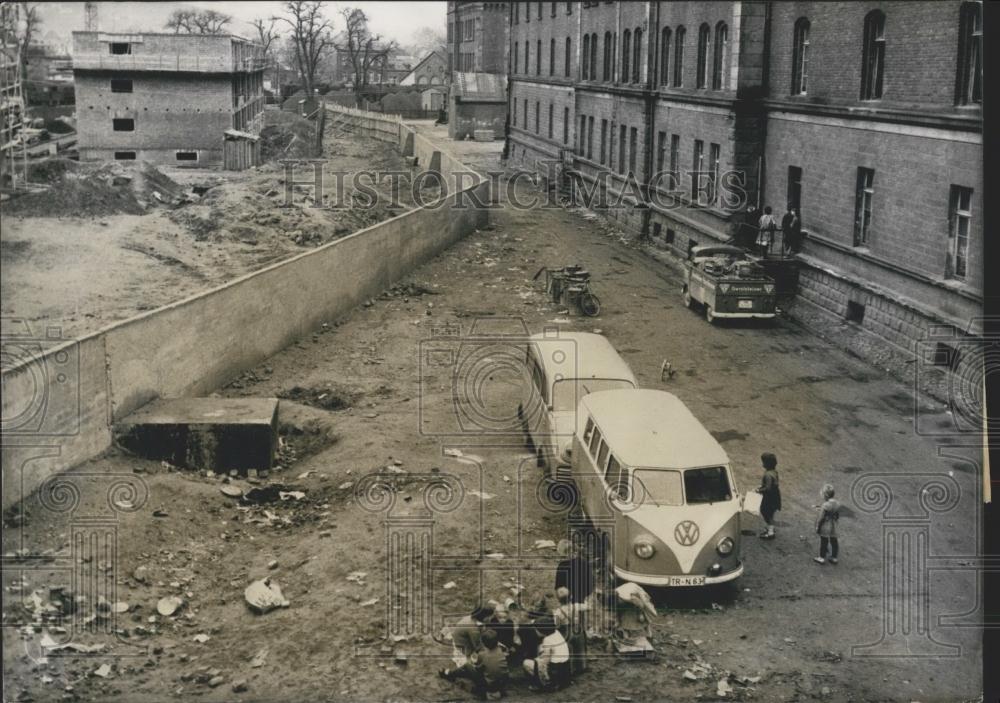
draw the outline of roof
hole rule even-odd
[[[535,345],[538,357],[551,384],[560,378],[598,378],[627,380],[639,385],[631,369],[606,337],[597,333],[567,332],[560,331],[557,337],[544,333],[532,335],[530,339]]]
[[[453,77],[453,96],[460,100],[468,102],[491,102],[495,101],[506,102],[506,90],[504,82],[505,77],[499,74],[481,73],[472,73],[454,72]]]
[[[652,467],[680,469],[729,464],[729,458],[719,443],[677,397],[664,391],[640,389],[597,391],[581,398],[581,408],[589,411],[594,417],[613,453],[623,464],[632,467]],[[579,421],[584,422],[587,413],[580,413]]]

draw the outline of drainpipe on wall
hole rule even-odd
[[[766,170],[765,153],[768,125],[767,112],[763,103],[769,96],[769,79],[771,35],[772,8],[773,4],[772,0],[768,0],[765,4],[765,10],[763,44],[761,88],[759,99],[761,103],[760,110],[761,127],[760,132],[760,153],[758,161],[757,205],[759,213],[763,205],[764,201]]]
[[[644,174],[641,191],[646,202],[641,204],[640,240],[649,239],[651,209],[648,204],[650,200],[649,196],[650,184],[653,171],[655,143],[655,120],[657,96],[655,92],[653,79],[655,60],[655,50],[659,33],[659,3],[649,2],[647,6],[647,68],[644,89],[644,105],[645,127],[644,142],[647,146],[643,164]]]

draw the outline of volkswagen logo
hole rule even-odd
[[[693,521],[686,520],[677,524],[674,530],[674,536],[677,543],[682,546],[691,546],[698,542],[700,531],[698,527]]]

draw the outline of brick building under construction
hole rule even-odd
[[[87,31],[73,33],[73,64],[76,95],[80,160],[141,160],[159,164],[200,167],[224,165],[227,169],[240,169],[260,163],[259,137],[264,109],[263,75],[265,64],[262,46],[232,35],[135,33],[121,34]]]

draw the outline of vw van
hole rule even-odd
[[[527,443],[534,447],[539,465],[547,467],[554,476],[558,477],[560,467],[569,468],[569,453],[576,428],[577,409],[580,399],[589,393],[618,389],[634,389],[639,385],[632,371],[606,337],[595,333],[560,332],[556,334],[544,333],[532,335],[527,346],[525,363],[532,379],[531,400],[520,406],[518,412]]]
[[[580,400],[572,452],[573,477],[581,497],[582,507],[594,528],[605,535],[603,541],[611,548],[614,572],[619,578],[650,586],[702,586],[735,580],[744,572],[740,557],[741,499],[733,479],[729,458],[721,446],[676,396],[659,390],[611,390],[587,395]]]

